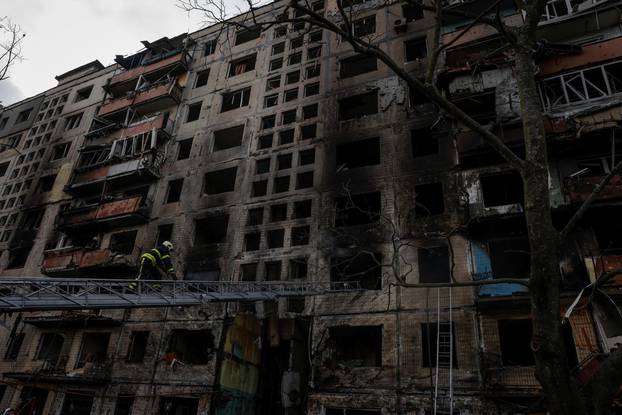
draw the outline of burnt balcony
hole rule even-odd
[[[593,282],[603,274],[609,271],[613,271],[622,268],[622,255],[609,254],[611,255],[604,255],[585,258],[585,263],[590,275],[590,278]],[[610,279],[605,286],[614,287],[622,287],[622,275],[617,275]]]
[[[157,80],[167,74],[177,75],[188,71],[189,54],[185,51],[172,51],[161,54],[155,55],[144,61],[141,66],[126,70],[116,74],[111,78],[106,88],[110,92],[116,95],[132,90],[139,76],[141,76],[145,79],[152,82]]]
[[[110,152],[100,160],[96,160],[91,164],[76,168],[70,184],[65,188],[66,192],[79,196],[101,193],[105,182],[109,189],[121,188],[131,185],[144,184],[160,178],[160,169],[165,159],[164,153],[155,149],[151,149],[135,158],[126,160],[121,156]]]
[[[89,273],[89,276],[96,276],[103,275],[108,277],[115,275],[121,278],[132,271],[134,262],[130,256],[117,254],[109,249],[97,249],[77,248],[70,248],[50,250],[44,251],[44,258],[42,266],[42,273],[51,276],[61,277],[72,276],[84,276],[85,273]]]
[[[39,367],[19,372],[5,372],[4,376],[16,380],[28,382],[35,378],[42,382],[65,384],[94,385],[101,385],[110,382],[112,365],[110,359],[103,362],[93,362],[85,364],[83,367],[72,370],[66,369],[68,357],[63,355],[57,362],[51,361],[43,361]]]
[[[124,110],[131,107],[135,112],[139,116],[145,115],[166,109],[181,102],[182,92],[182,87],[178,85],[177,80],[174,78],[157,82],[137,90],[131,91],[123,96],[108,101],[101,106],[99,110],[98,117],[113,121],[119,121],[125,118]]]
[[[149,220],[149,213],[150,207],[148,203],[145,203],[142,196],[139,195],[98,204],[94,204],[75,208],[62,213],[59,217],[58,227],[67,230],[74,230],[88,228],[96,228],[100,230],[107,230],[112,228],[125,227],[145,223]]]
[[[570,202],[575,203],[583,202],[593,191],[597,185],[601,182],[604,176],[591,176],[585,177],[566,178],[564,181],[564,190]],[[622,198],[622,176],[616,175],[611,178],[608,184],[604,187],[596,197],[596,201],[605,201]]]

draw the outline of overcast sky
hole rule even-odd
[[[0,101],[5,105],[36,94],[56,85],[55,76],[98,58],[105,65],[111,64],[116,54],[129,54],[141,49],[140,40],[152,41],[164,36],[171,37],[188,31],[193,32],[201,27],[201,15],[189,15],[177,7],[174,0],[0,0],[2,6],[1,15],[9,16],[15,23],[19,23],[27,35],[23,45],[24,61],[18,63],[12,68],[9,80],[0,82]],[[225,0],[233,6],[240,0]]]

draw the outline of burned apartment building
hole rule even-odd
[[[527,288],[517,283],[455,288],[404,288],[396,282],[423,283],[529,277],[529,245],[526,235],[521,178],[473,132],[439,113],[434,105],[411,91],[383,64],[353,49],[329,31],[285,22],[263,30],[212,26],[193,33],[142,42],[143,48],[105,68],[98,60],[57,76],[57,87],[0,110],[0,270],[2,277],[134,278],[140,254],[165,240],[173,241],[176,278],[199,281],[316,281],[360,284],[360,291],[261,302],[219,303],[204,307],[33,312],[2,316],[0,407],[20,407],[20,414],[300,414],[335,415],[542,413],[542,398],[530,347],[531,327]],[[551,0],[540,25],[537,72],[550,149],[550,187],[555,217],[561,224],[622,155],[619,136],[622,40],[618,1]],[[523,151],[521,117],[511,57],[501,36],[478,24],[456,39],[469,22],[449,17],[443,25],[442,42],[448,44],[437,79],[447,97],[478,121],[489,126],[519,154]],[[585,286],[603,271],[621,267],[622,247],[617,216],[622,189],[616,175],[572,235],[561,267],[568,290]],[[351,1],[357,33],[371,36],[410,73],[423,77],[434,16],[416,7],[373,1]],[[602,357],[620,341],[621,333],[605,319],[599,307],[575,308],[563,330],[570,358],[580,382],[586,382]],[[519,25],[523,17],[511,0],[502,3],[501,16],[509,25]],[[257,18],[273,19],[284,11],[285,0],[261,7]],[[488,7],[487,1],[454,1],[452,6],[476,14]],[[335,0],[314,1],[315,12],[335,14]],[[561,299],[565,310],[575,298],[570,293]],[[617,302],[618,279],[608,289]],[[392,229],[401,235],[396,249]]]

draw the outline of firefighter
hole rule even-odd
[[[164,241],[162,244],[141,255],[140,260],[140,266],[138,274],[134,282],[129,284],[129,288],[133,290],[137,289],[137,281],[141,279],[148,280],[161,280],[163,276],[169,275],[174,277],[174,268],[171,259],[170,254],[173,249],[173,244],[169,241]]]

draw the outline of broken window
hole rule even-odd
[[[439,283],[450,282],[450,273],[449,254],[447,246],[437,246],[439,247],[421,248],[418,249],[418,260],[419,282],[422,283]]]
[[[253,182],[251,195],[253,196],[251,197],[256,197],[265,196],[267,193],[268,180],[261,180],[259,181]]]
[[[370,15],[352,22],[352,32],[355,36],[360,37],[370,35],[376,32],[376,15]]]
[[[480,181],[484,205],[486,207],[491,207],[518,204],[523,204],[523,183],[520,174],[516,172],[507,172],[504,173],[480,177]]]
[[[235,43],[236,46],[250,41],[259,38],[261,34],[261,27],[259,26],[250,28],[246,28],[236,32]]]
[[[415,186],[415,212],[417,216],[429,216],[442,214],[445,210],[443,190],[443,185],[439,182],[435,183],[431,183],[418,185]]]
[[[295,130],[293,129],[289,129],[287,130],[283,130],[279,132],[279,145],[283,145],[290,144],[294,142]]]
[[[76,368],[82,368],[88,363],[99,364],[104,363],[107,359],[107,354],[110,337],[110,333],[84,333],[80,349],[76,363]]]
[[[298,161],[298,165],[301,166],[307,165],[314,164],[315,160],[315,149],[311,148],[313,149],[304,150],[299,152]]]
[[[180,140],[178,143],[178,149],[177,160],[184,160],[190,158],[191,151],[193,142],[193,138],[189,138],[189,139]]]
[[[199,398],[190,398],[168,397],[161,397],[160,400],[160,404],[159,415],[196,415],[198,412]]]
[[[235,190],[235,185],[237,169],[238,168],[235,167],[206,173],[205,180],[204,193],[210,195],[233,191]]]
[[[94,394],[90,392],[82,391],[67,391],[65,395],[63,407],[60,413],[64,414],[73,415],[90,415],[93,405],[94,398]]]
[[[281,271],[282,267],[281,265],[281,261],[271,261],[265,263],[265,281],[281,281]]]
[[[270,171],[271,159],[270,157],[266,157],[268,158],[260,159],[256,160],[256,171],[255,169],[256,174],[262,174],[267,173]]]
[[[287,204],[278,204],[276,205],[272,205],[270,208],[270,221],[272,222],[276,222],[283,221],[287,219]]]
[[[167,196],[164,204],[174,203],[179,201],[183,187],[184,178],[176,179],[168,182]]]
[[[223,94],[223,96],[221,112],[225,112],[243,107],[248,106],[250,97],[251,87]]]
[[[214,151],[217,151],[237,147],[241,145],[244,132],[244,125],[238,125],[240,126],[231,127],[226,129],[220,130],[214,132]]]
[[[333,327],[329,328],[329,341],[332,343],[335,362],[339,365],[352,368],[355,367],[380,367],[382,364],[382,326],[345,326],[341,327]]]
[[[64,143],[56,145],[55,145],[52,150],[52,154],[51,159],[53,161],[61,159],[66,157],[69,151],[71,143]]]
[[[166,224],[158,226],[158,233],[156,245],[160,245],[165,241],[169,241],[172,239],[173,223],[168,223],[170,224]]]
[[[249,263],[245,264],[241,264],[240,269],[240,280],[250,282],[257,281],[257,273],[258,263]]]
[[[259,149],[262,149],[271,148],[273,144],[273,134],[266,134],[268,135],[263,135],[259,137],[258,141],[258,145]]]
[[[217,39],[212,39],[214,40],[207,41],[204,45],[204,52],[203,56],[209,56],[215,53],[217,45]]]
[[[252,226],[259,225],[263,223],[263,219],[264,209],[263,207],[259,207],[257,208],[253,208],[248,210],[247,221],[247,226]]]
[[[352,77],[377,70],[377,58],[374,56],[359,54],[339,61],[340,74],[339,76],[343,79]]]
[[[249,56],[241,58],[231,62],[229,66],[229,71],[228,76],[232,77],[251,71],[255,69],[256,59],[256,54],[254,54]]]
[[[433,135],[429,127],[425,128],[414,129],[410,131],[411,138],[412,152],[413,157],[420,157],[438,154],[439,146],[438,138]]]
[[[214,348],[214,337],[211,331],[207,329],[197,330],[174,329],[171,334],[170,341],[167,353],[172,353],[176,359],[185,364],[197,365],[209,363],[210,355]]]
[[[457,362],[455,331],[453,324],[449,322],[421,323],[422,368],[437,367],[437,362],[439,368],[454,368],[458,367]]]
[[[427,52],[426,37],[414,39],[404,42],[405,56],[405,62],[410,62],[427,58]]]
[[[259,250],[260,246],[261,234],[258,232],[253,232],[255,233],[251,233],[245,234],[244,241],[244,250],[247,251],[254,251]]]
[[[137,234],[137,230],[133,230],[131,231],[126,231],[112,234],[110,241],[110,249],[114,254],[130,255],[133,251],[136,238]]]
[[[315,172],[311,171],[310,172],[298,173],[296,176],[296,189],[302,189],[309,188],[313,187],[314,181],[314,173]]]
[[[502,361],[504,366],[533,366],[535,363],[531,348],[532,326],[531,320],[525,319],[510,319],[506,320],[498,320],[499,339],[501,352]]]
[[[276,177],[274,180],[273,193],[280,193],[289,191],[290,180],[290,176],[284,176],[280,177]]]
[[[225,214],[218,214],[195,220],[195,230],[194,245],[205,245],[223,243],[226,239],[228,226],[229,216]]]
[[[142,363],[144,359],[150,333],[149,331],[132,331],[130,335],[130,342],[127,353],[126,358],[126,363]]]
[[[409,22],[424,18],[423,17],[423,9],[420,5],[412,4],[406,4],[402,6],[402,13],[406,21]]]
[[[379,220],[381,208],[381,196],[380,192],[374,192],[341,197],[336,199],[336,210],[335,227],[348,226],[353,226],[373,223]]]
[[[283,247],[284,243],[284,230],[282,229],[275,229],[267,232],[267,238],[268,248],[270,249]]]
[[[373,91],[349,97],[339,100],[339,116],[340,120],[346,120],[363,117],[363,116],[375,114],[378,112],[378,90]]]
[[[336,152],[336,168],[338,172],[345,170],[367,166],[380,164],[380,141],[378,137],[355,141],[337,145]]]
[[[39,179],[38,187],[37,187],[40,192],[47,192],[51,191],[54,185],[56,178],[56,174],[45,176],[44,176]]]
[[[25,338],[25,333],[17,333],[10,337],[5,353],[4,360],[9,361],[16,360],[19,354],[22,345]]]
[[[491,89],[478,94],[474,94],[467,97],[456,99],[452,101],[455,105],[476,121],[480,123],[487,123],[496,120],[496,103],[495,90]]]
[[[297,227],[293,227],[291,231],[291,246],[297,246],[306,245],[309,243],[310,235],[310,226],[299,226]]]
[[[194,88],[198,88],[207,85],[209,78],[210,73],[210,69],[204,69],[206,70],[199,71],[196,76]]]
[[[303,200],[294,202],[294,213],[293,218],[296,219],[302,218],[306,218],[311,216],[312,206],[312,200]]]
[[[490,253],[490,258],[492,270],[494,278],[528,278],[530,273],[530,250],[528,238],[509,238],[507,239],[495,239],[488,242]]]
[[[131,415],[134,402],[135,398],[134,395],[119,395],[116,400],[115,409],[114,415]]]
[[[289,280],[303,280],[307,278],[308,268],[308,258],[297,258],[289,260]]]
[[[286,154],[282,154],[277,157],[277,170],[283,170],[288,169],[292,167],[292,155],[293,154],[290,153]]]
[[[376,290],[381,289],[382,283],[382,255],[378,253],[360,253],[350,257],[336,257],[331,259],[331,272],[330,274],[332,282],[359,282],[361,289],[372,290]]]

